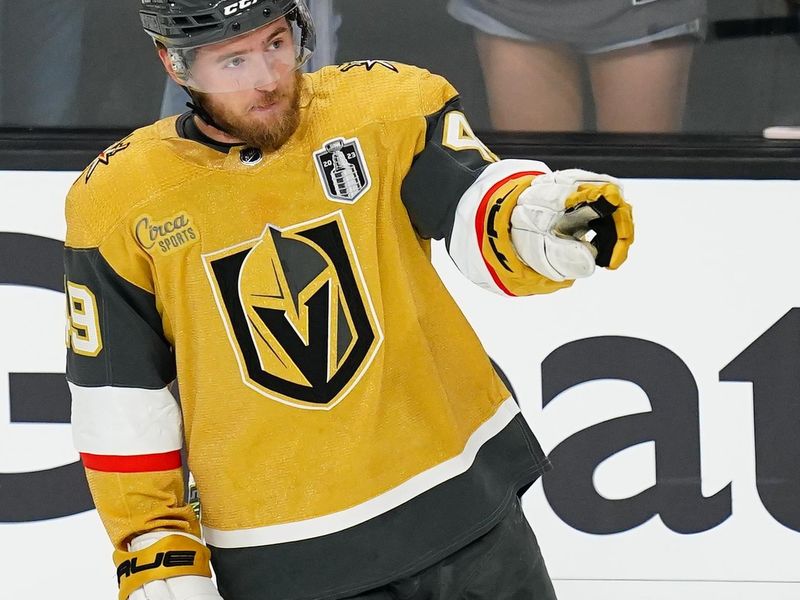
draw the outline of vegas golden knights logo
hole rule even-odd
[[[383,337],[342,213],[337,212],[320,219],[282,229],[267,225],[261,237],[203,257],[217,302],[246,385],[272,399],[300,408],[329,410],[352,390],[369,367],[382,342]]]

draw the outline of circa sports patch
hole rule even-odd
[[[358,200],[371,186],[371,179],[361,146],[357,138],[348,139],[336,138],[325,143],[322,149],[314,153],[316,167],[322,183],[325,194],[332,201],[351,204]]]
[[[156,219],[149,215],[142,215],[135,220],[134,233],[136,240],[145,251],[154,256],[159,254],[165,256],[171,254],[177,250],[193,244],[201,239],[190,215],[184,211],[175,215],[162,219]]]

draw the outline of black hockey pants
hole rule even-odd
[[[516,502],[506,517],[496,526],[486,534],[447,558],[415,575],[365,593],[351,597],[347,600],[555,600],[556,596],[535,536],[523,514],[520,504]]]

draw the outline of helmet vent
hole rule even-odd
[[[212,24],[216,24],[217,21],[214,15],[210,14],[205,14],[201,15],[198,15],[193,18],[197,23],[201,25]]]
[[[194,26],[182,28],[185,34],[191,36],[196,36],[203,33],[219,28],[219,25],[214,25]]]

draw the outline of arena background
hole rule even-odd
[[[791,35],[760,35],[758,27],[718,29],[724,35],[697,50],[684,134],[667,135],[494,133],[489,129],[482,84],[468,30],[448,19],[441,1],[417,4],[416,13],[395,2],[383,3],[379,20],[361,0],[336,0],[343,16],[337,59],[391,58],[423,65],[447,75],[461,89],[480,135],[500,156],[537,158],[556,169],[577,166],[620,176],[636,213],[637,239],[628,262],[616,273],[603,272],[555,295],[509,300],[479,290],[459,274],[439,245],[433,261],[491,354],[509,375],[528,419],[557,467],[525,494],[524,508],[538,536],[561,600],[788,599],[800,597],[800,445],[800,283],[797,278],[795,225],[800,219],[800,144],[761,138],[763,126],[792,123],[800,106],[800,48]],[[101,13],[82,35],[90,54],[104,58],[80,69],[81,98],[57,127],[5,118],[0,133],[0,557],[0,598],[116,598],[111,548],[93,507],[70,435],[68,390],[64,381],[63,202],[69,185],[98,152],[135,127],[157,117],[162,80],[140,35],[112,35],[101,19],[135,19],[135,4],[86,3]],[[778,3],[753,2],[747,10],[711,2],[710,14],[719,20],[759,23]],[[0,63],[6,109],[18,86],[7,66],[9,35],[6,30]]]

